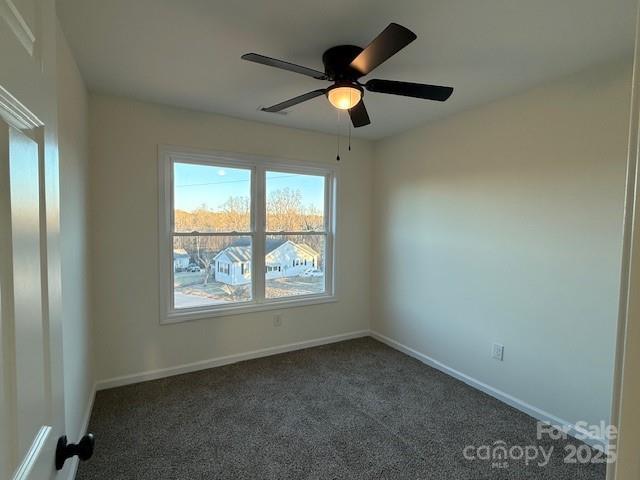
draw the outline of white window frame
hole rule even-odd
[[[338,301],[336,293],[336,245],[335,236],[339,167],[309,162],[250,155],[203,150],[175,146],[161,145],[158,150],[159,190],[159,274],[160,324],[169,324],[198,319],[334,302]],[[225,232],[217,235],[235,235],[250,236],[252,240],[251,282],[252,288],[252,300],[227,304],[175,309],[173,303],[174,299],[173,242],[173,166],[175,162],[251,169],[251,232]],[[266,232],[266,171],[272,171],[325,176],[324,232],[294,232],[294,233],[325,235],[325,292],[320,294],[304,295],[272,299],[265,298],[265,235],[291,232]]]

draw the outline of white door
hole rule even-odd
[[[62,362],[59,239],[59,210],[55,70],[55,5],[53,0],[0,0],[0,427],[0,479],[49,480],[57,476],[54,460],[56,444],[64,425]]]

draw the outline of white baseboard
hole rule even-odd
[[[403,344],[393,339],[372,330],[370,336],[401,352],[406,354],[426,364],[475,388],[540,421],[556,426],[563,427],[568,434],[599,450],[606,450],[608,445],[605,439],[594,436],[589,432],[575,425],[552,414],[527,403],[509,394],[473,378]]]
[[[171,367],[111,378],[97,382],[96,389],[101,390],[158,379],[235,363],[242,361],[274,355],[327,344],[368,336],[369,330],[362,330],[353,332],[303,341],[236,354]]]
[[[78,433],[77,439],[79,439],[87,433],[90,419],[95,399],[96,389],[96,385],[95,382],[90,393],[84,415],[80,430]],[[69,469],[68,480],[75,480],[77,473],[79,465],[79,461],[77,457],[74,457],[68,461],[73,462]],[[73,441],[77,441],[74,438]]]

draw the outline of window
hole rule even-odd
[[[334,209],[336,177],[334,168],[260,158],[201,153],[161,147],[160,158],[160,231],[161,299],[165,320],[169,322],[263,309],[334,301]]]

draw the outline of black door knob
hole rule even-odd
[[[76,444],[68,444],[67,437],[62,435],[57,442],[55,465],[57,470],[61,470],[66,460],[74,456],[78,456],[80,460],[84,461],[90,459],[94,451],[95,439],[93,434],[89,433],[81,438],[81,440]]]

